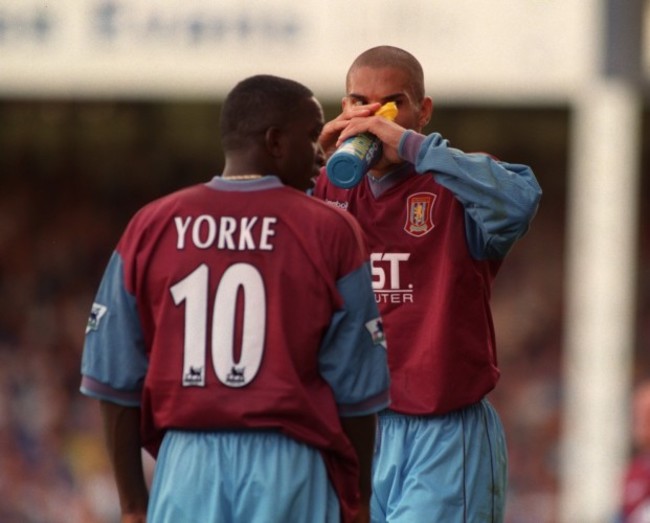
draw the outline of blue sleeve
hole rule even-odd
[[[333,390],[340,416],[361,416],[380,411],[389,405],[389,376],[387,364],[386,345],[382,325],[372,289],[369,265],[366,264],[337,282],[337,288],[344,301],[344,307],[335,313],[322,344],[319,355],[320,373]]]
[[[114,402],[127,406],[140,406],[140,395],[148,365],[147,357],[135,299],[125,288],[123,262],[118,253],[114,252],[106,269],[90,313],[83,350],[81,370],[82,376],[80,391],[89,396]]]
[[[408,130],[403,136],[400,143],[400,156],[414,165],[417,173],[432,173],[438,183],[452,192],[464,207],[466,218],[466,234],[471,254],[476,259],[498,259],[504,257],[515,242],[526,233],[537,210],[542,192],[533,172],[527,165],[503,163],[483,153],[466,153],[448,146],[448,142],[437,133],[426,136]]]

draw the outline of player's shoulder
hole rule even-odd
[[[361,235],[361,229],[355,218],[344,210],[331,205],[317,197],[285,186],[283,190],[285,200],[281,203],[284,215],[291,221],[298,221],[307,225],[314,231],[314,236],[322,239],[345,236],[357,236]]]
[[[344,207],[333,204],[329,201],[324,200],[312,195],[302,194],[307,200],[307,204],[312,210],[314,214],[318,214],[329,224],[338,224],[342,227],[357,227],[358,225],[356,219],[346,211]]]
[[[192,194],[201,191],[201,184],[196,184],[191,186],[185,187],[161,196],[146,203],[133,214],[128,223],[123,236],[126,238],[132,238],[139,237],[146,234],[151,231],[160,230],[168,221],[170,216],[184,206],[191,206],[192,196]]]
[[[336,244],[346,244],[365,245],[365,237],[360,225],[354,216],[353,216],[344,209],[331,204],[316,197],[305,195],[308,200],[308,205],[317,218],[311,221],[316,223],[315,229],[317,238],[323,243],[333,242]]]

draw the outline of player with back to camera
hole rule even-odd
[[[486,398],[499,379],[493,323],[489,304],[492,283],[509,249],[529,228],[542,192],[529,166],[501,162],[486,154],[468,154],[451,147],[439,133],[421,134],[432,114],[432,99],[425,95],[423,68],[417,59],[405,50],[390,46],[379,46],[360,53],[348,70],[341,114],[324,126],[320,141],[328,156],[346,139],[368,131],[382,140],[383,155],[358,185],[348,189],[335,186],[322,171],[313,194],[357,217],[369,241],[374,288],[385,328],[391,377],[391,407],[379,414],[378,449],[374,458],[371,510],[372,522],[426,523],[503,522],[507,477],[507,457],[504,433],[498,415]],[[384,104],[393,101],[399,110],[394,121],[373,114]]]
[[[322,108],[308,88],[294,81],[268,75],[257,75],[241,81],[226,97],[221,117],[222,141],[226,159],[223,175],[168,195],[145,206],[131,219],[111,258],[95,298],[87,329],[82,362],[82,392],[99,400],[124,523],[257,522],[368,522],[371,461],[377,412],[388,405],[388,371],[381,325],[372,291],[367,252],[361,231],[354,219],[304,194],[324,161],[318,142],[323,123]],[[147,489],[141,459],[141,445],[157,457],[150,495]]]

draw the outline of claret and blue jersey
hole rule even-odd
[[[144,441],[154,453],[166,428],[172,427],[191,430],[248,429],[277,429],[342,461],[354,462],[353,452],[342,431],[338,416],[366,415],[387,407],[389,399],[385,341],[370,287],[371,276],[363,236],[357,223],[344,213],[281,184],[277,177],[267,176],[257,181],[229,182],[217,177],[207,184],[190,187],[147,205],[132,219],[111,258],[97,294],[88,325],[82,363],[82,391],[89,396],[142,408]],[[340,494],[351,475],[341,474],[333,482]]]
[[[407,130],[400,144],[400,155],[407,161],[393,172],[377,180],[369,176],[351,190],[335,187],[322,173],[313,194],[335,207],[346,210],[358,220],[366,235],[371,255],[373,287],[385,328],[391,377],[391,409],[404,414],[422,415],[447,413],[478,402],[494,387],[499,377],[493,324],[489,304],[493,281],[508,250],[526,232],[538,206],[542,191],[528,166],[500,162],[485,154],[467,154],[452,148],[437,132],[426,136]]]

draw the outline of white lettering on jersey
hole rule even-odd
[[[251,230],[257,221],[257,216],[252,218],[243,218],[241,222],[241,234],[240,234],[238,250],[251,250],[255,249],[255,243],[252,235]]]
[[[273,248],[272,244],[270,243],[270,239],[275,236],[275,232],[274,227],[277,222],[277,217],[265,217],[263,221],[260,239],[259,246],[261,250],[272,250]]]
[[[276,217],[263,217],[260,222],[259,217],[247,217],[237,218],[226,216],[216,218],[210,215],[201,215],[197,217],[174,217],[174,222],[177,234],[177,240],[176,244],[178,251],[186,248],[188,241],[195,247],[199,249],[207,249],[213,247],[222,250],[236,250],[240,251],[253,250],[273,250],[272,238],[275,234]]]
[[[189,226],[191,219],[190,217],[184,220],[179,216],[174,217],[174,222],[177,230],[178,238],[177,245],[177,249],[180,250],[184,249],[185,245],[185,235]]]
[[[192,241],[199,249],[206,249],[213,245],[216,234],[216,223],[213,217],[206,215],[202,215],[196,219],[192,228]]]
[[[377,303],[390,303],[395,304],[408,302],[413,303],[413,283],[403,284],[401,276],[400,267],[403,267],[402,263],[407,261],[410,257],[410,253],[372,253],[370,256],[372,280],[372,285],[375,295],[375,299]]]
[[[233,235],[237,226],[236,220],[231,217],[220,217],[219,238],[217,248],[223,250],[235,250],[235,244],[233,239]]]
[[[339,201],[326,199],[325,201],[330,205],[344,210],[347,210],[350,202],[344,201],[343,202]]]

